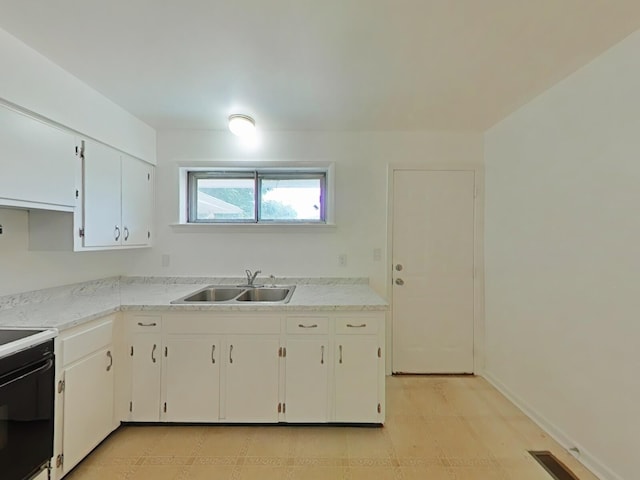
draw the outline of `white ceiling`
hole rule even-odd
[[[0,0],[0,26],[155,128],[226,128],[226,117],[231,113],[249,113],[264,130],[484,130],[640,27],[640,0],[15,0]]]

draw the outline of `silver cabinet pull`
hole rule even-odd
[[[233,349],[233,345],[230,345],[229,352],[229,362],[232,363],[233,363],[232,354]]]
[[[138,327],[139,326],[146,327],[152,327],[157,326],[157,323],[155,322],[149,323],[137,322]]]
[[[323,344],[321,347],[321,364],[324,364],[324,353],[325,347]]]
[[[156,363],[155,352],[157,348],[157,346],[158,345],[154,344],[151,353],[151,358],[153,363]]]
[[[113,365],[113,357],[111,351],[107,351],[106,354],[110,361],[110,363],[107,367],[106,370],[108,373],[111,369]]]
[[[121,231],[120,233],[120,229],[116,224],[114,231],[114,236],[116,241],[118,241],[120,239]]]
[[[365,323],[364,323],[357,325],[351,324],[347,324],[347,327],[350,328],[363,328],[367,326],[367,324]]]
[[[306,325],[302,324],[298,324],[298,327],[301,328],[316,328],[319,326],[316,324]]]
[[[399,286],[405,285],[404,284],[404,283],[403,279],[399,278],[398,277],[395,281],[395,284]]]
[[[129,229],[126,227],[124,227],[124,241],[127,241],[129,237]]]
[[[213,364],[215,364],[215,350],[216,346],[214,345],[212,345],[211,355],[212,363]]]
[[[339,363],[342,364],[343,362],[342,354],[342,350],[343,348],[341,344],[339,347]]]

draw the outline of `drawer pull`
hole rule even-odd
[[[230,345],[229,352],[229,361],[232,365],[233,361],[232,354],[233,349],[233,345]]]
[[[212,364],[215,364],[215,345],[212,345],[212,349],[211,354]]]
[[[138,322],[137,324],[138,326],[147,327],[152,327],[157,326],[157,324],[156,322],[148,323]]]
[[[154,344],[151,353],[151,358],[153,363],[156,363],[155,352],[157,348],[157,346],[158,345]]]
[[[316,324],[306,325],[302,324],[298,324],[298,327],[301,328],[316,328],[319,326]]]
[[[367,326],[367,324],[365,323],[364,323],[357,325],[351,324],[347,324],[347,327],[350,328],[363,328]]]

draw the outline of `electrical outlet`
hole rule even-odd
[[[338,262],[339,266],[344,267],[347,265],[347,255],[345,254],[340,254],[338,257]]]

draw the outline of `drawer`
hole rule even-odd
[[[379,322],[377,318],[369,317],[356,317],[352,318],[346,317],[336,318],[336,334],[378,334]]]
[[[225,321],[210,315],[185,315],[183,316],[164,318],[163,323],[164,333],[173,334],[218,334],[225,333]]]
[[[162,327],[162,317],[157,315],[132,315],[129,320],[130,331],[138,333],[147,332],[160,332]]]
[[[65,366],[70,364],[78,360],[111,344],[113,323],[111,318],[93,326],[89,327],[85,330],[80,331],[62,339],[62,348],[64,363]]]
[[[287,334],[328,334],[328,329],[329,320],[327,317],[317,316],[289,316],[287,319],[287,326],[286,328]]]

